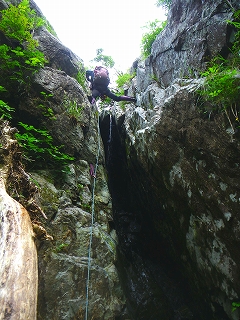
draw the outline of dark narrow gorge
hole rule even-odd
[[[156,214],[159,218],[159,224],[164,217],[164,210],[159,200],[152,193],[151,184],[142,168],[133,165],[134,169],[128,169],[125,140],[126,134],[122,125],[124,117],[120,118],[117,124],[113,115],[107,114],[100,123],[101,133],[104,146],[109,188],[111,194],[113,207],[113,220],[109,225],[116,229],[119,241],[118,256],[118,268],[122,285],[126,296],[128,309],[132,319],[212,319],[212,312],[188,281],[179,271],[181,266],[168,255],[169,248],[164,240],[155,230],[152,220],[151,215]]]

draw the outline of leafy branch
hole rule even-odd
[[[104,55],[103,53],[103,49],[101,48],[100,48],[96,50],[96,56],[92,61],[98,62],[102,62],[103,65],[108,68],[112,68],[115,64],[114,60],[113,59],[111,56]]]

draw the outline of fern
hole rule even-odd
[[[22,132],[15,134],[16,138],[21,146],[24,150],[25,155],[29,161],[35,159],[42,160],[37,163],[40,164],[46,164],[50,165],[57,162],[59,165],[63,166],[67,164],[74,159],[74,158],[66,154],[61,152],[62,146],[55,146],[53,143],[53,139],[47,130],[44,130],[36,128],[32,125],[25,124],[19,121],[19,125]]]
[[[160,34],[165,27],[167,22],[166,21],[162,22],[156,20],[152,22],[150,22],[143,28],[147,28],[149,30],[144,34],[143,34],[141,42],[141,48],[142,54],[145,59],[151,54],[152,45],[156,38],[158,34]]]

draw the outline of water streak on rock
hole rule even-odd
[[[0,320],[8,319],[31,320],[36,319],[37,291],[38,272],[37,269],[37,256],[31,223],[28,213],[25,208],[7,194],[1,178],[0,189],[0,277],[1,281],[0,288]]]

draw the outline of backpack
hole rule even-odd
[[[109,73],[107,69],[101,66],[96,66],[94,70],[94,74],[93,81],[94,84],[108,86],[110,82]]]

